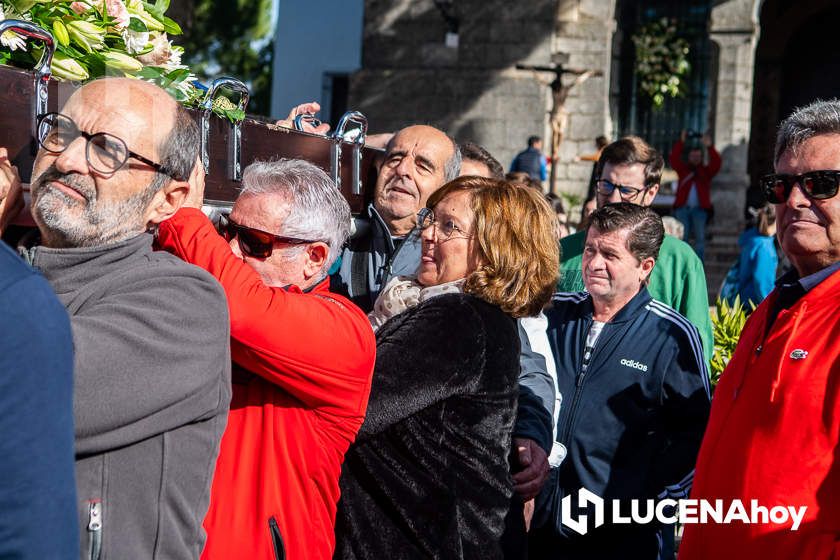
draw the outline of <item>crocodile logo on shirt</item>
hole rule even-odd
[[[648,372],[648,366],[639,362],[633,360],[625,359],[621,359],[620,364],[630,368],[633,368],[643,372]]]

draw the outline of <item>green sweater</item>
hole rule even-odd
[[[689,245],[667,234],[663,241],[657,261],[649,280],[648,290],[653,298],[670,306],[688,319],[698,329],[703,345],[704,354],[708,363],[712,356],[714,343],[709,310],[706,279],[702,263]],[[561,239],[562,258],[561,263],[561,277],[556,288],[561,292],[575,292],[585,290],[581,269],[581,263],[585,237],[585,231],[581,231]]]

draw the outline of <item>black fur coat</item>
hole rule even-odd
[[[353,446],[347,452],[341,478],[341,498],[336,519],[337,545],[335,558],[374,560],[428,558],[451,559],[501,559],[499,543],[512,490],[508,460],[516,411],[519,343],[515,322],[498,308],[470,295],[449,294],[435,297],[391,319],[377,332],[377,358],[366,419]]]

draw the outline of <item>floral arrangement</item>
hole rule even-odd
[[[188,106],[196,107],[203,99],[204,91],[188,67],[181,63],[183,48],[172,44],[168,37],[181,34],[180,26],[165,15],[170,0],[157,0],[153,3],[140,0],[95,0],[73,1],[51,0],[0,0],[0,19],[17,19],[29,21],[51,32],[55,40],[55,50],[52,66],[52,76],[58,80],[80,82],[104,76],[128,76],[153,82],[165,89],[179,101]],[[0,63],[31,67],[40,59],[43,47],[36,42],[27,42],[11,30],[0,36]],[[228,100],[220,95],[214,104],[214,112],[232,120],[241,119],[245,115]]]
[[[635,71],[639,79],[639,88],[652,102],[654,109],[661,108],[667,96],[674,98],[685,96],[686,85],[685,80],[691,68],[688,58],[689,52],[689,44],[685,39],[677,36],[676,22],[666,17],[642,26],[632,38],[635,48],[636,61]]]

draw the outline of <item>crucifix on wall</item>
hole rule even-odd
[[[522,70],[530,70],[541,85],[550,87],[552,94],[552,105],[549,115],[549,119],[552,133],[551,142],[551,169],[549,181],[549,191],[554,192],[556,172],[556,163],[564,134],[568,124],[569,114],[566,108],[566,100],[572,89],[590,78],[604,75],[600,70],[567,68],[563,65],[568,62],[569,55],[561,52],[551,56],[554,61],[551,65],[531,65],[517,64],[516,68]],[[574,79],[564,84],[563,80],[564,75],[574,76]]]

